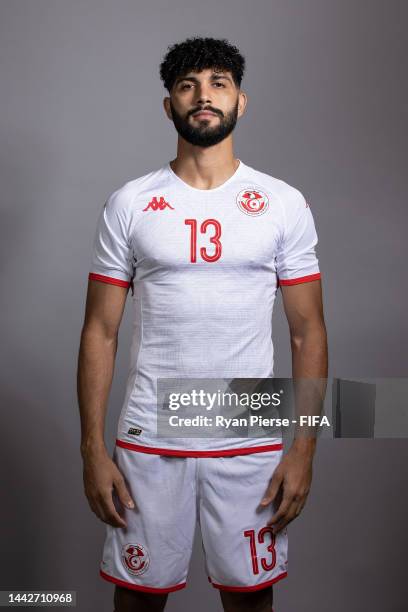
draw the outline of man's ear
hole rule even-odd
[[[172,114],[170,104],[170,99],[167,95],[163,100],[163,104],[164,108],[166,114],[169,119],[172,119]]]
[[[246,109],[247,103],[247,96],[244,91],[240,91],[239,94],[238,112],[238,116],[241,117],[244,113]]]

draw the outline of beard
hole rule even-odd
[[[191,123],[190,116],[199,109],[192,110],[184,117],[177,112],[170,99],[170,106],[172,113],[172,118],[175,128],[180,136],[192,145],[203,147],[209,147],[217,144],[226,138],[233,130],[237,122],[239,99],[231,111],[225,114],[218,110],[211,107],[205,107],[213,112],[220,118],[213,127],[209,125],[212,119],[202,119],[194,125]]]

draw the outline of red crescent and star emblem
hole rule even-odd
[[[246,214],[252,216],[258,216],[263,214],[267,211],[269,204],[269,199],[265,192],[253,187],[241,190],[237,196],[237,205],[240,210]]]
[[[149,565],[149,556],[146,548],[140,544],[125,544],[122,549],[122,555],[121,553],[122,562],[128,572],[134,575],[139,575],[145,572]]]

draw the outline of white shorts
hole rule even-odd
[[[185,457],[150,454],[116,446],[112,457],[121,472],[136,506],[133,510],[123,506],[114,493],[115,506],[127,524],[126,528],[106,525],[106,534],[99,574],[105,579],[123,587],[154,593],[165,593],[185,588],[193,545],[196,521],[200,525],[205,561],[205,569],[209,580],[215,588],[234,591],[249,591],[264,588],[287,576],[287,559],[288,537],[286,528],[275,534],[265,524],[276,510],[272,505],[259,509],[259,504],[267,488],[270,479],[283,454],[282,450],[218,457]]]

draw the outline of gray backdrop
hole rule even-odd
[[[320,239],[318,247],[330,348],[330,377],[406,377],[406,155],[406,2],[394,0],[254,0],[183,0],[139,2],[128,0],[1,0],[0,50],[2,77],[0,125],[2,145],[1,190],[2,351],[1,376],[2,483],[0,588],[5,589],[76,589],[79,611],[112,612],[113,587],[98,576],[105,526],[91,513],[83,493],[79,422],[75,385],[76,363],[96,216],[108,194],[126,181],[158,168],[176,155],[176,132],[161,107],[165,93],[157,69],[168,45],[194,34],[226,37],[240,48],[248,63],[242,86],[249,96],[248,107],[235,132],[235,154],[246,163],[298,187],[310,201]],[[276,612],[404,611],[408,595],[406,575],[406,489],[407,441],[403,440],[321,440],[315,459],[313,487],[302,515],[289,526],[289,576],[274,588]],[[218,593],[206,580],[198,533],[187,588],[170,596],[168,610],[219,611]],[[106,432],[107,444],[112,448],[126,381],[131,324],[129,302],[123,323]],[[279,295],[274,316],[276,376],[291,376],[288,328]]]

